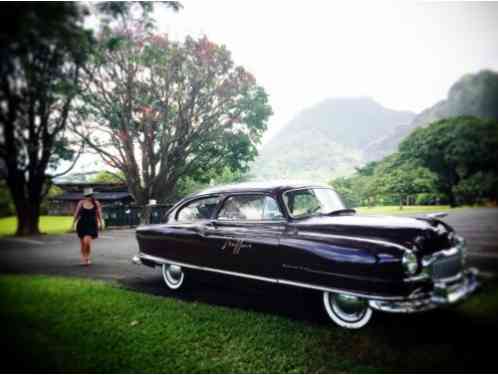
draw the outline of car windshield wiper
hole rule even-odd
[[[348,208],[344,209],[340,209],[331,211],[327,213],[323,213],[319,215],[321,216],[328,216],[339,215],[345,213],[356,213],[356,210],[352,209],[347,209]]]

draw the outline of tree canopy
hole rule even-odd
[[[465,116],[438,121],[425,128],[418,128],[399,145],[400,159],[417,163],[433,172],[437,177],[438,188],[449,197],[450,205],[457,204],[455,193],[461,183],[478,173],[490,173],[498,176],[498,123],[493,120],[483,120],[473,117]],[[496,189],[495,192],[490,191],[492,198],[496,199]]]
[[[394,204],[393,198],[397,198],[400,205],[410,197],[419,199],[423,203],[442,201],[446,201],[452,205],[481,203],[487,200],[496,202],[498,189],[498,123],[494,120],[485,120],[472,117],[458,117],[435,122],[427,127],[417,129],[400,144],[399,152],[388,156],[380,161],[367,164],[350,177],[337,179],[330,182],[345,199],[350,206],[377,204]]]
[[[157,35],[140,24],[132,23],[116,29],[107,28],[98,36],[99,48],[86,68],[79,109],[80,116],[73,129],[111,166],[124,174],[131,192],[138,203],[144,204],[151,198],[162,201],[174,195],[178,182],[186,176],[201,180],[210,174],[205,172],[215,170],[221,172],[226,166],[232,170],[244,170],[257,153],[256,146],[266,128],[271,109],[264,89],[256,84],[254,77],[242,67],[235,65],[227,48],[216,44],[204,37],[197,39],[187,37],[184,42],[171,41],[166,35]]]
[[[92,34],[82,28],[83,9],[76,3],[59,3],[40,4],[31,3],[14,3],[2,7],[1,12],[5,18],[0,33],[0,159],[2,166],[0,171],[5,179],[15,205],[18,218],[17,235],[34,234],[39,233],[38,220],[42,198],[48,193],[52,176],[48,175],[47,171],[50,166],[56,166],[61,159],[73,159],[73,150],[69,146],[65,131],[73,100],[78,90],[79,74],[86,57]]]

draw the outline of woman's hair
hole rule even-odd
[[[84,197],[86,198],[84,199],[89,198],[94,206],[97,207],[97,202],[95,198],[93,197],[95,196],[87,196],[89,197]]]

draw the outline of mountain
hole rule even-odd
[[[498,73],[488,70],[484,70],[477,73],[465,75],[452,85],[445,100],[439,102],[417,115],[408,111],[396,111],[385,108],[370,98],[354,98],[328,99],[299,113],[287,124],[266,144],[262,148],[258,157],[252,165],[250,173],[253,179],[283,178],[306,179],[326,182],[333,178],[353,172],[355,166],[360,166],[369,161],[378,160],[396,151],[400,142],[416,128],[426,126],[433,122],[446,118],[467,115],[498,120]]]
[[[408,111],[396,111],[385,108],[370,98],[340,98],[326,100],[300,112],[287,124],[268,142],[262,148],[258,157],[252,166],[250,174],[256,179],[282,178],[307,179],[326,182],[335,177],[353,172],[355,166],[363,165],[366,159],[365,152],[366,148],[381,135],[390,133],[399,126],[407,126],[413,121],[415,114]]]
[[[417,115],[408,126],[404,125],[397,127],[383,137],[373,142],[366,148],[365,152],[366,160],[377,160],[397,150],[398,144],[416,128],[426,126],[433,122],[446,118],[467,115],[488,119],[494,119],[498,121],[498,73],[486,69],[475,74],[469,74],[464,76],[451,86],[446,100],[441,101]]]

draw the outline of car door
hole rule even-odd
[[[217,259],[219,259],[219,267],[224,270],[262,277],[273,277],[280,268],[277,258],[280,237],[285,229],[286,222],[276,201],[273,197],[263,194],[236,194],[225,198],[216,218],[209,226],[207,233],[210,244],[210,248],[215,249]]]
[[[191,264],[198,266],[206,266],[211,267],[217,263],[217,259],[213,259],[214,252],[206,230],[212,221],[212,217],[220,202],[221,196],[208,196],[192,200],[186,203],[173,213],[174,217],[170,218],[167,224],[162,226],[161,230],[164,236],[167,240],[163,242],[163,258]]]

